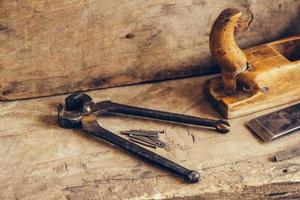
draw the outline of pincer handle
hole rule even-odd
[[[179,123],[191,125],[202,126],[210,127],[214,128],[220,133],[226,133],[230,131],[229,127],[230,127],[229,123],[225,120],[219,120],[209,119],[197,117],[186,115],[168,112],[137,107],[110,102],[110,106],[111,108],[108,112],[139,117],[142,117],[154,119],[166,121]]]
[[[188,169],[172,161],[142,147],[117,135],[103,128],[97,123],[96,116],[87,116],[82,118],[82,128],[89,133],[94,136],[105,140],[130,152],[146,160],[159,166],[170,170],[174,172],[182,177],[186,180],[191,183],[195,183],[199,182],[201,177],[199,173],[196,171]]]

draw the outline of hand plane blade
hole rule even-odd
[[[270,141],[277,138],[288,134],[295,131],[300,130],[300,103],[297,104],[280,110],[279,110],[253,119],[246,124],[249,128],[255,132],[263,141]]]

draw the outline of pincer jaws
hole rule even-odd
[[[64,108],[63,104],[59,104],[57,109],[58,115],[58,119],[59,125],[63,128],[76,128],[81,127],[81,122],[83,115],[81,112],[70,112],[66,111],[65,106]]]
[[[59,104],[57,109],[58,115],[58,119],[59,125],[63,128],[77,128],[82,127],[82,121],[83,117],[93,115],[97,116],[108,111],[108,110],[112,110],[113,108],[110,101],[103,101],[98,103],[94,103],[91,97],[84,93],[80,93],[78,94],[73,94],[68,96],[65,100],[65,104]]]

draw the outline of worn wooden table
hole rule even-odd
[[[199,170],[204,178],[201,184],[187,184],[182,179],[165,170],[159,169],[105,142],[92,139],[79,130],[68,130],[60,128],[57,123],[56,112],[56,107],[58,103],[62,102],[65,96],[56,96],[46,98],[0,103],[1,108],[0,127],[0,199],[150,199],[173,198],[196,199],[201,197],[209,199],[224,198],[222,199],[254,198],[259,199],[288,198],[300,196],[300,165],[300,158],[295,158],[282,162],[274,163],[270,159],[276,151],[281,150],[293,145],[299,144],[299,133],[285,137],[271,143],[263,143],[245,128],[244,123],[254,117],[271,110],[231,120],[232,130],[228,135],[222,135],[210,130],[160,122],[148,121],[139,119],[115,117],[107,117],[98,119],[104,127],[118,134],[120,130],[140,128],[149,129],[166,129],[167,133],[163,138],[170,146],[168,150],[159,149],[155,151],[189,168]],[[108,100],[139,106],[199,116],[220,117],[203,98],[202,91],[202,82],[209,77],[194,78],[110,89],[88,92],[97,101]]]

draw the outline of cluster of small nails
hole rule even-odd
[[[165,133],[164,129],[163,131],[159,131],[145,130],[140,129],[136,130],[122,131],[121,133],[128,136],[130,141],[143,145],[148,147],[155,148],[159,147],[160,148],[165,148],[166,146],[166,144],[159,139],[159,134],[163,134]]]

